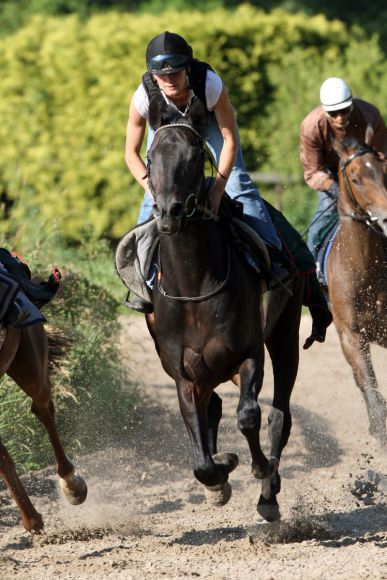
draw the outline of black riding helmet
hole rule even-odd
[[[184,38],[177,34],[166,31],[158,35],[151,40],[146,51],[146,65],[150,73],[161,75],[174,73],[189,67],[193,57],[193,51]]]

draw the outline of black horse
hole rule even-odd
[[[234,453],[217,453],[217,432],[222,413],[222,401],[214,391],[218,385],[231,379],[241,388],[237,411],[238,427],[247,439],[251,454],[253,476],[262,480],[262,491],[257,508],[261,516],[269,522],[281,518],[276,497],[280,490],[279,461],[291,431],[290,397],[298,370],[299,354],[299,330],[304,284],[302,276],[290,281],[291,293],[281,288],[265,294],[265,306],[261,304],[261,283],[256,274],[246,264],[230,240],[226,225],[211,212],[207,202],[207,189],[204,168],[207,153],[201,134],[204,115],[200,102],[196,101],[185,118],[170,107],[151,102],[149,122],[156,129],[153,143],[148,155],[148,180],[155,202],[154,208],[159,234],[158,273],[153,292],[154,313],[147,316],[148,327],[153,338],[164,369],[176,382],[180,407],[192,444],[194,475],[206,488],[206,495],[219,505],[226,503],[232,494],[228,480],[229,473],[237,466],[238,458]],[[262,386],[264,369],[264,343],[268,350],[273,364],[274,382],[274,396],[269,416],[270,458],[265,457],[260,444],[261,413],[257,399]]]

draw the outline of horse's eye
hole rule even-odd
[[[353,184],[360,187],[362,185],[362,181],[361,180],[357,175],[355,175],[351,176],[351,177]]]

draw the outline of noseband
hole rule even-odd
[[[364,155],[370,153],[377,155],[376,151],[370,148],[362,147],[360,149],[352,154],[344,161],[340,160],[340,168],[342,175],[346,192],[348,199],[356,211],[355,211],[350,214],[341,214],[344,216],[363,223],[369,227],[376,233],[384,236],[384,232],[380,230],[377,225],[378,217],[374,216],[371,211],[366,211],[360,206],[353,193],[350,182],[347,175],[346,170],[350,163],[356,158]]]
[[[184,218],[189,219],[196,218],[195,214],[199,214],[200,219],[219,221],[218,215],[213,212],[209,206],[207,195],[210,189],[210,185],[205,186],[204,163],[206,159],[210,162],[211,168],[217,170],[216,164],[210,151],[203,138],[197,130],[191,125],[187,123],[171,123],[160,126],[154,133],[154,138],[161,130],[178,127],[183,127],[189,129],[197,137],[197,141],[201,151],[203,171],[201,173],[201,177],[195,190],[187,196],[182,214]],[[147,159],[147,166],[148,186],[154,200],[156,199],[156,192],[151,181],[151,162],[149,156]]]

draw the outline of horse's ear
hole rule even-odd
[[[340,158],[344,156],[346,153],[346,149],[343,143],[335,138],[333,135],[331,138],[332,145],[334,149]]]
[[[201,133],[204,128],[208,126],[208,118],[205,107],[199,98],[195,98],[190,106],[187,116],[187,118],[195,129],[200,133]]]
[[[148,121],[150,126],[155,130],[159,128],[163,123],[163,118],[167,104],[156,97],[152,97],[149,102],[148,117]]]
[[[369,147],[370,145],[371,147],[374,136],[374,130],[371,124],[368,124],[366,129],[365,138],[365,142]]]
[[[174,122],[177,118],[181,118],[180,117],[175,108],[170,105],[156,96],[151,98],[149,105],[148,114],[148,122],[153,130],[157,130],[161,126]]]

